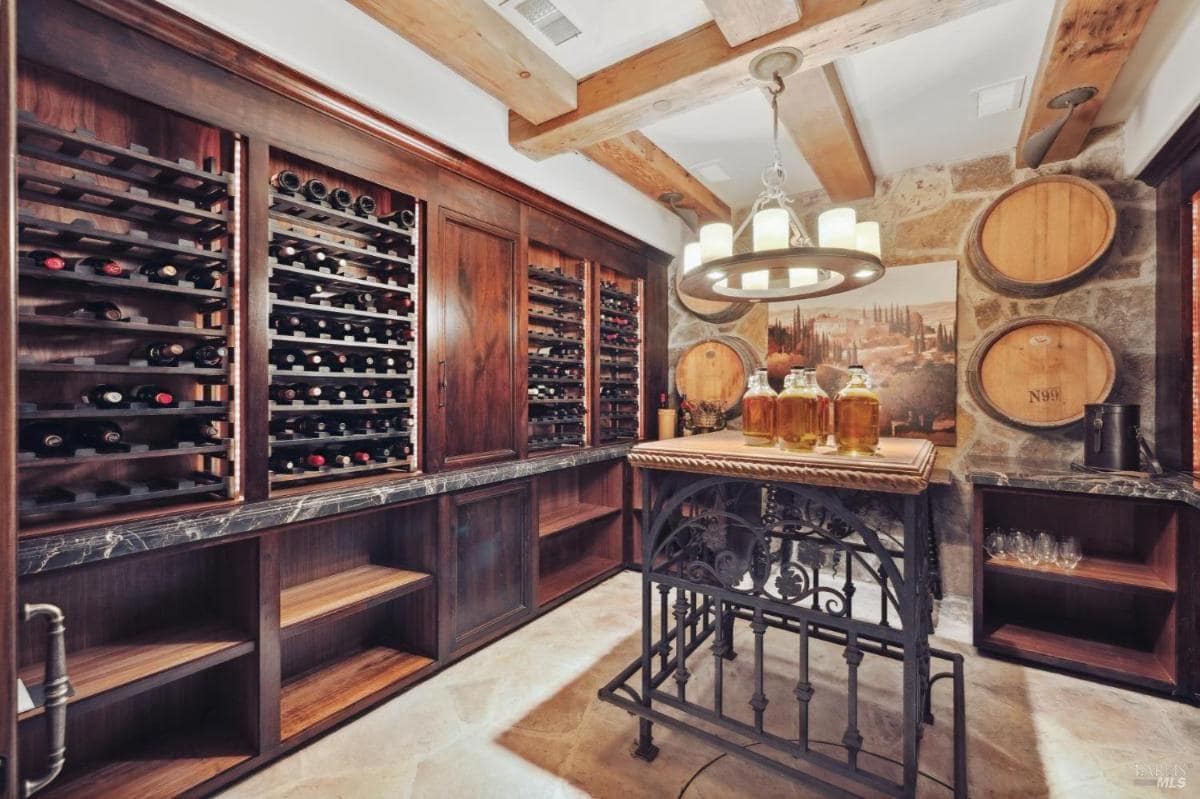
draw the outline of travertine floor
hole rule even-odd
[[[634,718],[596,698],[596,691],[638,654],[639,576],[624,573],[230,789],[225,797],[266,797],[582,797],[806,797],[803,789],[678,733],[656,727],[661,756],[649,765],[627,754],[637,727]],[[1200,711],[1194,707],[982,657],[949,637],[967,639],[961,608],[944,608],[937,644],[967,653],[971,797],[1200,797]],[[860,718],[866,750],[894,758],[898,747],[899,719],[894,709],[898,674],[895,664],[868,656],[863,666]],[[826,647],[814,654],[813,737],[838,742],[845,727],[845,697],[836,687],[846,671],[840,648]],[[793,637],[767,632],[768,668],[777,676],[768,682],[768,726],[781,731],[794,728],[795,645]],[[926,729],[919,796],[940,797],[950,795],[936,780],[947,780],[950,768],[948,729],[943,722]],[[712,659],[704,646],[695,659],[694,689],[702,692]],[[726,689],[751,668],[749,652],[727,667]],[[949,686],[943,682],[935,694],[938,719],[949,721]],[[1158,772],[1186,779],[1184,787],[1158,788],[1149,776]],[[727,711],[746,707],[749,687],[727,692]],[[864,765],[883,770],[891,765],[864,755]],[[745,650],[749,633],[742,629],[737,642]]]

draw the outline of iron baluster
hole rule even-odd
[[[809,747],[809,706],[815,692],[809,677],[809,633],[807,623],[802,622],[803,628],[798,637],[799,643],[799,677],[793,693],[798,701],[798,741],[803,750],[807,751]]]
[[[863,743],[863,738],[858,728],[858,669],[863,659],[863,652],[857,645],[857,634],[851,630],[847,635],[847,645],[844,651],[844,657],[848,665],[847,700],[847,727],[842,740],[847,750],[847,763],[852,769],[857,770],[857,757]]]
[[[691,676],[686,666],[688,618],[690,608],[687,596],[683,590],[677,588],[674,609],[674,615],[676,622],[677,647],[675,672],[674,677],[677,684],[677,694],[680,701],[686,701],[686,685]]]
[[[723,600],[717,599],[715,604],[716,610],[716,620],[714,638],[712,649],[714,660],[714,711],[718,717],[723,716],[723,666],[727,645],[725,639],[725,626],[724,621],[725,609]]]
[[[660,595],[660,636],[658,646],[660,657],[661,672],[668,668],[670,651],[669,618],[669,595],[671,590],[669,585],[660,583],[658,587]]]
[[[754,635],[755,667],[755,691],[750,702],[750,706],[754,711],[754,722],[755,730],[759,733],[763,733],[763,716],[768,703],[764,690],[764,637],[767,626],[763,619],[763,614],[761,608],[755,608],[751,629]]]

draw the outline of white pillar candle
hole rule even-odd
[[[870,253],[877,257],[881,257],[881,241],[880,226],[878,222],[869,221],[857,223],[856,228],[856,249]]]
[[[764,291],[769,288],[770,274],[769,270],[762,270],[742,274],[742,289],[748,291]]]
[[[702,260],[701,255],[701,244],[698,242],[692,242],[685,245],[683,253],[683,274],[688,274],[700,265]]]
[[[733,230],[731,225],[727,223],[709,223],[700,228],[700,245],[702,262],[706,263],[710,261],[731,256],[733,249]]]
[[[817,269],[807,268],[791,268],[788,270],[789,276],[789,288],[795,288],[812,285],[818,282],[819,278],[819,273]]]
[[[824,248],[831,248],[854,249],[856,245],[856,212],[851,208],[834,208],[826,211],[819,215],[818,220],[819,245]]]
[[[788,211],[782,208],[769,208],[757,212],[753,219],[753,252],[772,250],[785,249],[790,246],[790,221]]]

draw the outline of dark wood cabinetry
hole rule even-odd
[[[524,620],[534,608],[534,585],[531,564],[532,519],[529,482],[521,481],[444,497],[445,533],[442,544],[447,587],[445,593],[445,644],[447,652],[455,652],[483,642]]]

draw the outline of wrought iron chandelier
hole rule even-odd
[[[736,231],[727,223],[710,223],[700,228],[698,241],[685,246],[683,277],[678,288],[688,295],[707,300],[743,302],[775,302],[819,297],[853,290],[877,281],[886,272],[880,257],[880,234],[878,222],[858,222],[853,208],[835,208],[820,214],[818,221],[819,242],[814,245],[785,191],[787,173],[782,164],[778,140],[780,96],[785,90],[784,78],[794,73],[801,64],[802,54],[793,48],[778,48],[759,55],[750,66],[751,75],[767,84],[773,115],[772,163],[762,173],[763,190]],[[734,256],[733,242],[752,224],[753,251]]]

